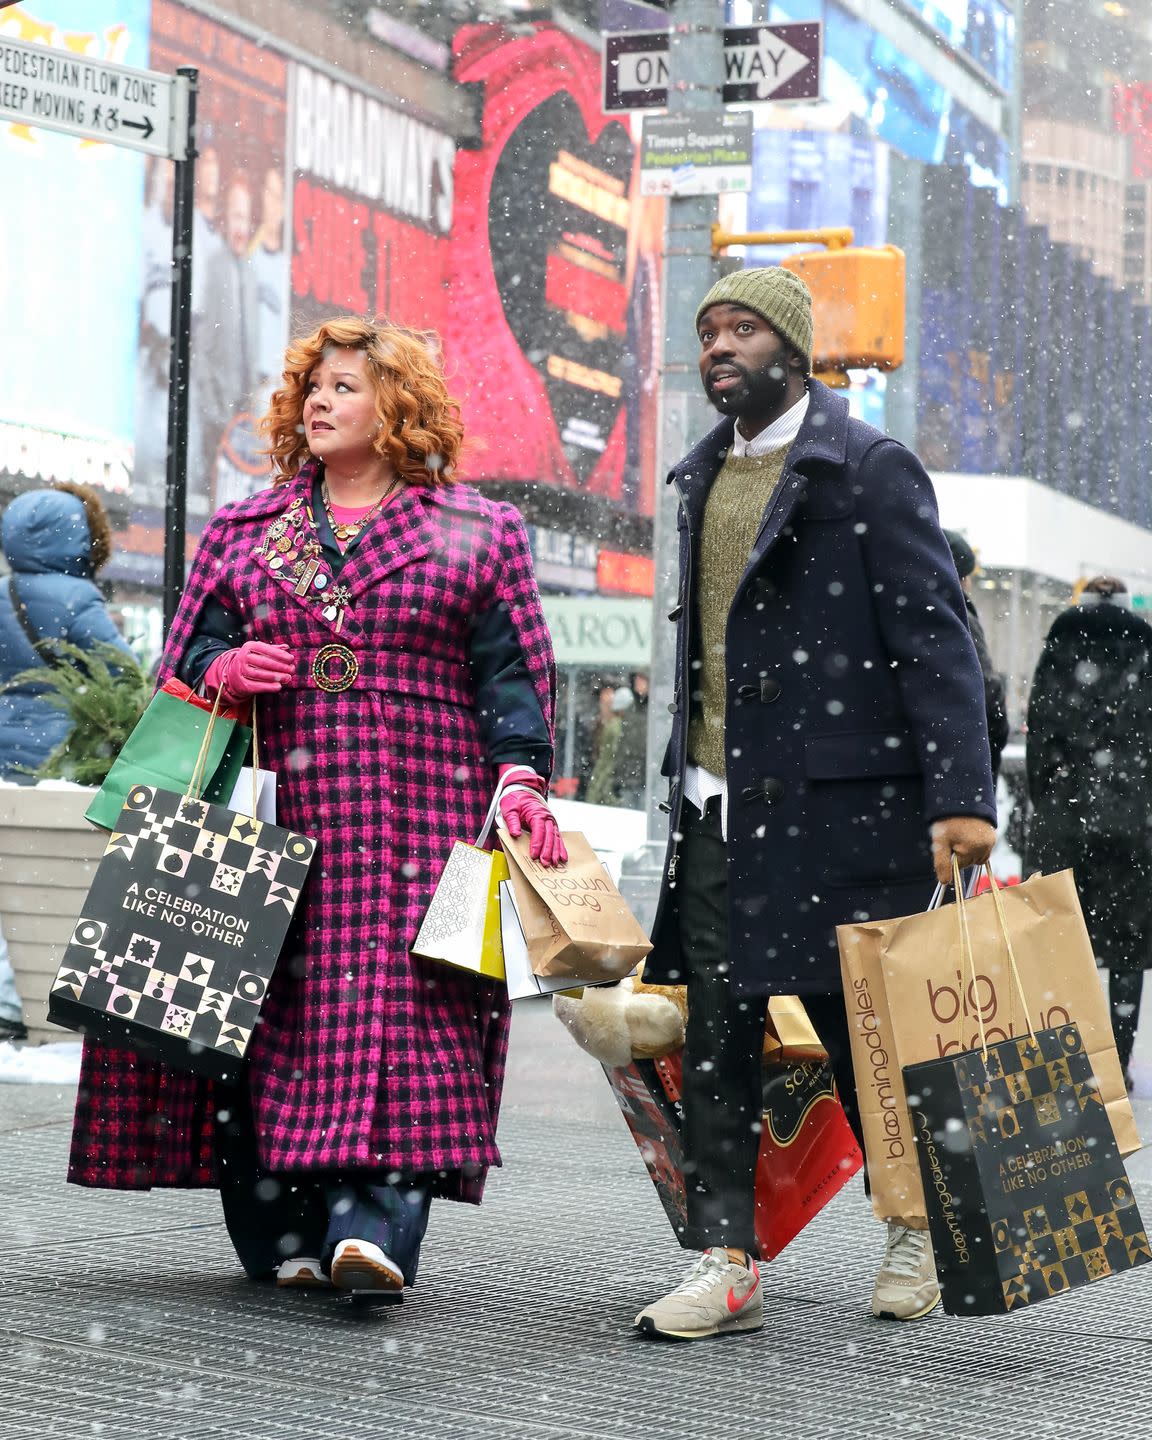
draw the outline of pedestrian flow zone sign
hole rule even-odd
[[[185,78],[92,60],[60,50],[0,37],[0,118],[104,141],[177,160],[188,159],[188,82]]]
[[[814,22],[727,28],[724,32],[725,81],[722,96],[724,104],[776,101],[810,101],[820,99],[822,24]],[[603,35],[604,110],[613,111],[664,108],[668,100],[668,56],[670,35],[661,31],[632,31]]]

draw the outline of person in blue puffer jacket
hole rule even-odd
[[[49,666],[35,648],[32,640],[65,641],[86,650],[103,641],[127,650],[93,578],[110,557],[111,528],[99,493],[84,485],[63,484],[25,492],[11,502],[0,517],[0,541],[11,575],[0,578],[0,687],[22,671]],[[69,718],[45,702],[39,684],[30,682],[0,696],[0,778],[23,782],[68,734]]]
[[[66,640],[86,650],[103,641],[128,649],[109,615],[94,577],[110,556],[111,529],[100,495],[88,486],[63,484],[56,487],[25,492],[11,502],[0,518],[0,542],[11,573],[0,578],[0,687],[22,671],[49,666],[34,647],[34,640]],[[37,769],[69,732],[69,719],[45,701],[39,686],[31,682],[0,695],[0,778],[30,784],[30,771]],[[3,935],[0,930],[0,1042],[24,1038],[26,1030]]]

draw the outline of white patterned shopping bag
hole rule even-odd
[[[455,841],[411,951],[416,955],[454,965],[490,979],[505,980],[505,970],[501,931],[499,886],[509,879],[508,863],[502,851],[486,851],[503,793],[515,787],[515,774],[507,774],[498,785],[475,844]]]

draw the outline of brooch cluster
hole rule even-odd
[[[257,553],[268,557],[269,568],[278,573],[286,570],[294,582],[293,593],[300,597],[314,598],[321,605],[324,618],[333,623],[338,634],[341,630],[351,597],[347,586],[334,583],[331,574],[322,566],[322,552],[309,506],[305,504],[303,497],[297,496],[286,511],[267,526]]]

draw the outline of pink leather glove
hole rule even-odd
[[[237,703],[258,694],[278,692],[295,671],[292,651],[284,645],[250,641],[218,656],[210,665],[205,675],[205,684],[209,691],[217,691],[225,703]]]
[[[542,797],[546,787],[546,781],[526,766],[500,765],[500,778],[515,772],[510,783],[515,786],[501,795],[499,809],[510,836],[517,839],[526,829],[529,835],[531,857],[547,868],[566,863],[568,856],[557,821]],[[523,790],[520,786],[532,787]]]

